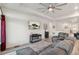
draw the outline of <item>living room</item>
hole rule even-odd
[[[51,46],[51,45],[55,45],[59,43],[61,41],[65,39],[70,39],[74,41],[74,39],[77,39],[77,41],[79,37],[76,37],[75,34],[78,35],[79,35],[78,31],[79,27],[79,20],[78,22],[79,14],[78,10],[79,4],[77,3],[0,3],[0,8],[1,12],[0,14],[2,15],[1,17],[0,26],[0,30],[2,34],[0,35],[1,39],[1,50],[0,54],[3,55],[3,54],[8,55],[8,54],[11,55],[16,55],[20,54],[23,55],[21,54],[27,55],[31,53],[29,52],[23,53],[27,50],[28,52],[30,49],[29,50],[25,49],[24,49],[25,51],[24,52],[20,52],[22,48],[26,48],[26,46],[30,46],[36,53],[32,53],[35,54],[39,55],[40,54],[46,54],[46,52],[44,53],[43,50],[44,50]],[[51,54],[53,55],[57,54],[57,51],[61,51],[61,53],[59,52],[58,54],[60,55],[65,54],[67,55],[64,51],[58,50],[57,49],[56,53]],[[60,37],[60,38],[58,37],[62,35],[66,35],[66,38],[64,37],[65,38]],[[59,41],[54,43],[54,40],[52,39],[58,39]],[[74,52],[72,53],[68,53],[68,55],[73,54],[77,54]],[[20,50],[19,53],[16,53],[16,50]],[[5,20],[3,23],[4,18],[2,17],[5,16]],[[72,45],[72,42],[70,41],[66,40],[69,42],[71,42]],[[52,50],[54,51],[53,47]],[[40,50],[39,51],[39,52],[36,51]],[[50,54],[51,53],[47,54],[50,55]],[[68,46],[70,47],[69,44]],[[5,25],[4,23],[5,21]],[[60,33],[61,35],[59,35]],[[4,27],[6,28],[3,28]]]

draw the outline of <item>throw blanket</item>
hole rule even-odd
[[[60,42],[53,48],[59,48],[63,49],[68,53],[66,54],[70,54],[72,52],[74,44],[74,40],[64,40]]]

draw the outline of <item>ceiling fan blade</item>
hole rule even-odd
[[[46,9],[44,8],[36,8],[39,9]]]
[[[47,15],[49,12],[50,11],[47,11]]]
[[[59,3],[52,3],[52,7],[54,7]]]
[[[55,12],[53,11],[52,11],[53,13]]]
[[[64,6],[62,5],[67,5],[67,3],[62,3],[64,4],[60,4],[55,7],[57,7]]]
[[[44,13],[45,12],[47,11],[45,9],[41,9],[43,10],[39,10]]]
[[[63,9],[57,8],[54,9],[58,10],[62,10]]]
[[[48,14],[49,12],[47,10],[43,13]]]
[[[52,12],[55,13],[54,9]]]
[[[42,3],[39,4],[43,5],[41,6],[48,7]]]

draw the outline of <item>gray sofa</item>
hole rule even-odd
[[[40,55],[67,55],[67,52],[66,54],[65,50],[58,48],[50,48],[48,49],[47,49],[39,54]]]
[[[40,51],[40,53],[35,52],[32,48],[28,47],[18,50],[16,52],[17,55],[67,55],[71,54],[74,44],[74,40],[64,40],[60,42],[53,47],[52,46],[51,44],[49,47],[48,47]]]
[[[19,55],[37,55],[37,51],[36,53],[32,48],[28,47],[24,48],[21,49],[17,50],[16,49],[16,54]]]
[[[42,55],[70,55],[73,49],[74,44],[74,40],[64,40],[58,43],[58,44],[54,46],[54,48],[52,48],[52,47],[47,49],[40,53]]]

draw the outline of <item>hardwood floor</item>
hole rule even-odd
[[[53,43],[49,40],[51,39],[44,39],[44,40],[34,43],[25,44],[13,47],[5,49],[7,50],[2,52],[0,50],[0,55],[7,54],[11,52],[15,53],[12,51],[15,51],[19,49],[27,47],[31,47],[33,50],[37,51]]]
[[[79,40],[76,40],[74,46],[73,50],[71,54],[72,55],[79,55]]]

